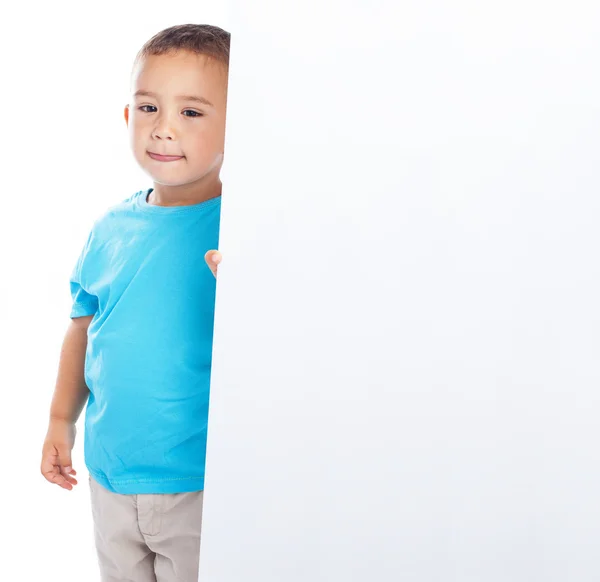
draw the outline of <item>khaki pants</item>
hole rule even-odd
[[[124,495],[110,492],[90,477],[90,488],[95,540],[102,582],[198,582],[203,492],[199,491],[189,493]]]

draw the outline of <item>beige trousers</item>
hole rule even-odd
[[[95,539],[102,582],[198,582],[203,493],[202,491],[188,493],[123,495],[110,492],[90,477],[89,479]]]

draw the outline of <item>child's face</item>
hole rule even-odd
[[[225,113],[227,97],[227,72],[224,66],[203,56],[187,52],[146,57],[133,70],[131,103],[125,107],[125,119],[129,128],[130,142],[136,161],[152,178],[154,182],[168,186],[190,185],[201,180],[210,174],[218,176],[223,160],[225,132]],[[159,160],[151,154],[182,156],[172,161]]]

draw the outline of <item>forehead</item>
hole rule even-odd
[[[227,82],[227,72],[224,65],[204,55],[200,55],[184,51],[159,55],[150,55],[145,57],[138,62],[132,71],[131,88],[132,93],[140,89],[165,94],[201,94],[210,99],[209,95],[215,98],[226,90]]]

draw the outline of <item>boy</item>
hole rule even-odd
[[[153,180],[153,185],[108,210],[94,225],[71,276],[72,320],[64,341],[40,470],[46,479],[70,491],[77,482],[71,460],[77,420],[86,402],[84,454],[89,475],[96,544],[102,582],[197,582],[198,575],[216,276],[221,255],[216,251],[219,231],[221,191],[220,171],[223,159],[230,34],[217,27],[206,25],[184,25],[167,28],[150,39],[137,55],[132,72],[132,101],[124,108],[134,159]]]

